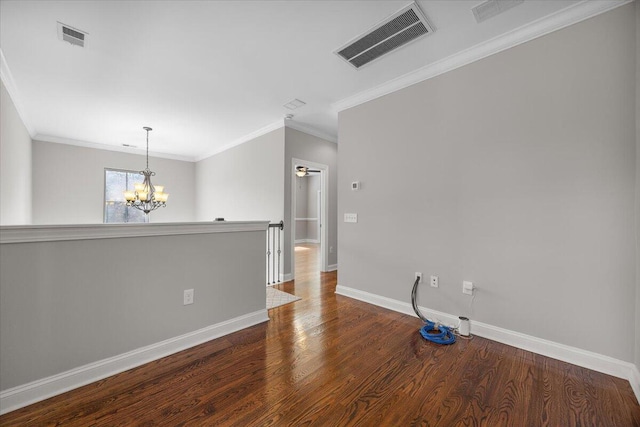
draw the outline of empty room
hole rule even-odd
[[[351,426],[640,426],[640,2],[636,0],[384,0],[374,1],[326,0],[221,1],[213,0],[0,0],[0,425],[5,426]]]

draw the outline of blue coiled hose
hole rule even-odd
[[[412,306],[417,316],[425,322],[425,326],[422,327],[419,332],[424,339],[439,344],[447,345],[455,342],[455,336],[449,327],[442,325],[437,325],[425,317],[420,311],[417,304],[417,286],[421,278],[417,277],[412,290]]]

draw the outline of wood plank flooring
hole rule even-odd
[[[417,332],[422,323],[417,319],[334,294],[337,273],[318,273],[317,249],[312,245],[305,245],[296,252],[296,281],[278,285],[279,289],[303,297],[300,301],[270,310],[270,322],[252,327],[2,416],[0,422],[4,426],[307,426],[640,426],[640,407],[626,381],[477,337],[447,347],[425,342]]]

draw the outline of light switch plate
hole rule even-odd
[[[473,283],[468,281],[463,281],[463,293],[469,295],[473,295],[474,287]]]
[[[344,216],[344,222],[349,223],[356,223],[358,222],[357,215],[356,213],[345,213]]]

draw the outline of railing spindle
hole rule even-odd
[[[269,227],[267,231],[267,277],[267,285],[278,283],[280,282],[281,243],[281,232],[284,228],[284,221],[277,223],[269,224]],[[276,241],[277,243],[277,260],[276,257]]]

